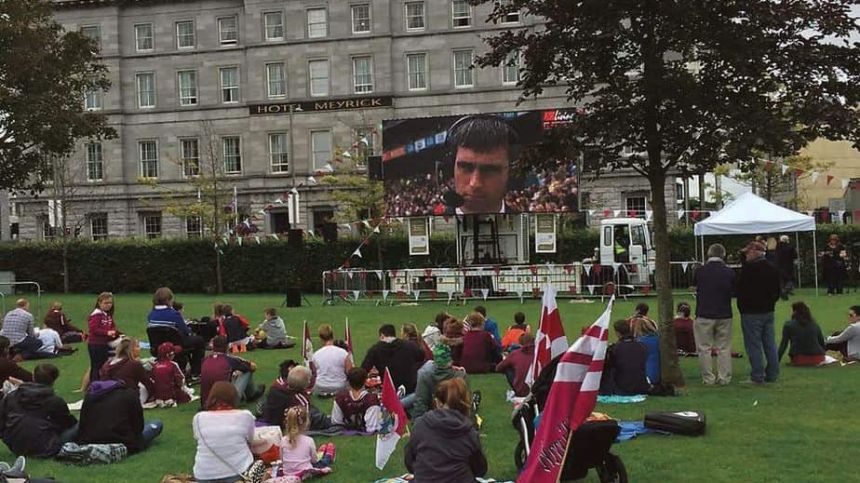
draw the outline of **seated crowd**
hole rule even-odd
[[[329,472],[337,454],[332,442],[317,447],[312,434],[368,434],[385,430],[387,415],[381,405],[380,380],[387,372],[414,427],[404,453],[406,467],[420,481],[471,481],[486,474],[487,464],[478,435],[475,413],[481,394],[469,392],[470,374],[503,373],[510,387],[510,396],[523,397],[530,393],[527,376],[535,356],[535,338],[521,311],[502,335],[484,307],[477,307],[462,320],[443,312],[420,334],[415,324],[404,324],[398,337],[396,326],[387,323],[378,328],[378,341],[368,349],[360,364],[355,363],[351,347],[335,338],[331,325],[321,324],[316,332],[320,343],[303,366],[289,358],[280,364],[277,378],[268,386],[254,382],[257,365],[238,354],[257,348],[293,347],[283,321],[274,309],[266,309],[263,322],[249,335],[250,324],[229,305],[216,304],[212,318],[198,322],[188,322],[169,288],[156,290],[147,325],[153,358],[142,359],[140,342],[121,333],[113,319],[116,307],[111,293],[100,293],[88,321],[88,332],[75,328],[56,302],[45,318],[45,328],[57,334],[56,347],[68,343],[87,342],[90,362],[79,419],[72,415],[66,402],[54,393],[53,386],[61,373],[54,364],[39,364],[31,373],[16,364],[23,358],[35,357],[44,343],[34,336],[33,318],[23,298],[6,316],[0,336],[0,380],[3,384],[3,398],[0,402],[0,437],[15,454],[44,458],[55,457],[66,444],[91,445],[122,444],[130,455],[145,450],[164,429],[161,420],[145,421],[143,408],[176,406],[194,400],[192,385],[199,383],[200,411],[193,417],[192,428],[197,447],[192,473],[198,482],[261,481],[267,466],[254,451],[255,428],[276,426],[282,437],[277,446],[280,465],[273,477],[304,479]],[[622,396],[660,392],[660,341],[657,323],[648,316],[648,304],[639,303],[634,314],[611,324],[618,340],[607,348],[600,394]],[[793,303],[791,320],[785,323],[779,357],[787,351],[793,365],[819,365],[828,349],[842,352],[845,360],[860,359],[860,305],[849,310],[849,325],[841,332],[825,338],[805,303]],[[711,346],[693,320],[689,303],[680,303],[673,323],[679,352],[711,356]],[[334,398],[330,416],[313,404],[313,396]],[[253,413],[239,405],[261,399]]]

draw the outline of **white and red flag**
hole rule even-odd
[[[548,283],[544,288],[543,293],[540,323],[535,342],[535,351],[533,361],[526,378],[526,383],[531,386],[542,370],[553,359],[568,349],[568,344],[556,302],[556,288]]]
[[[354,360],[352,340],[348,317],[345,320],[345,335],[344,340],[347,347],[347,350],[351,358]]]
[[[389,370],[386,368],[383,377],[383,382],[380,403],[382,407],[382,422],[377,436],[376,457],[376,467],[381,470],[385,467],[391,455],[395,451],[397,443],[407,431],[407,416],[393,383]]]
[[[602,315],[564,354],[558,364],[555,376],[544,408],[541,414],[541,420],[534,439],[523,471],[517,481],[533,483],[554,483],[559,481],[569,446],[571,436],[591,413],[595,407],[604,365],[604,359],[607,347],[608,329],[614,297],[612,297]]]
[[[304,363],[308,367],[310,367],[310,362],[314,354],[312,341],[308,324],[306,320],[303,323],[303,336],[301,349],[301,353]]]

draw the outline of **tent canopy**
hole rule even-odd
[[[816,231],[814,218],[774,204],[749,192],[741,195],[735,200],[710,217],[695,224],[694,232],[696,236],[717,235],[762,234],[769,233],[809,231]]]

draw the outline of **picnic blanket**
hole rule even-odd
[[[87,444],[81,445],[71,442],[63,445],[56,457],[58,460],[72,463],[81,466],[85,466],[95,464],[109,464],[121,461],[129,455],[126,446],[120,443],[102,444]]]
[[[627,404],[643,402],[647,399],[647,395],[634,395],[630,396],[614,395],[599,395],[597,399],[597,403],[616,404]]]
[[[620,431],[615,441],[620,442],[631,440],[642,434],[672,434],[667,432],[646,428],[643,421],[619,421],[619,425]]]
[[[82,407],[83,403],[83,399],[67,404],[69,411],[80,411]],[[160,406],[154,401],[148,402],[142,405],[143,409],[153,409],[167,407],[162,405]],[[195,395],[190,399],[189,403],[199,400],[201,396]],[[175,407],[174,405],[169,407]]]
[[[414,481],[414,475],[410,474],[406,474],[399,476],[395,477],[378,479],[373,483],[409,483]],[[491,478],[476,478],[475,481],[479,483],[514,483],[513,481],[507,480],[498,480]]]

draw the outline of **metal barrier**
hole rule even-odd
[[[40,284],[38,282],[28,281],[22,281],[20,282],[4,282],[3,285],[31,285],[35,286],[37,294],[37,300],[35,317],[37,320],[41,318],[41,300],[42,292]],[[2,301],[2,310],[5,315],[6,312],[6,305],[5,303],[7,294],[0,292],[0,301]]]
[[[518,298],[522,301],[527,297],[539,298],[544,285],[551,284],[561,297],[606,297],[608,284],[613,282],[617,294],[624,296],[647,296],[654,288],[653,268],[644,265],[628,264],[599,265],[575,262],[567,264],[516,265],[504,266],[444,267],[382,270],[348,269],[325,271],[322,278],[324,292],[327,296],[327,304],[356,302],[363,299],[383,302],[429,300],[444,300],[450,304],[453,300],[479,299]],[[695,261],[671,262],[671,281],[673,289],[683,291],[690,289],[696,271],[701,264]]]

